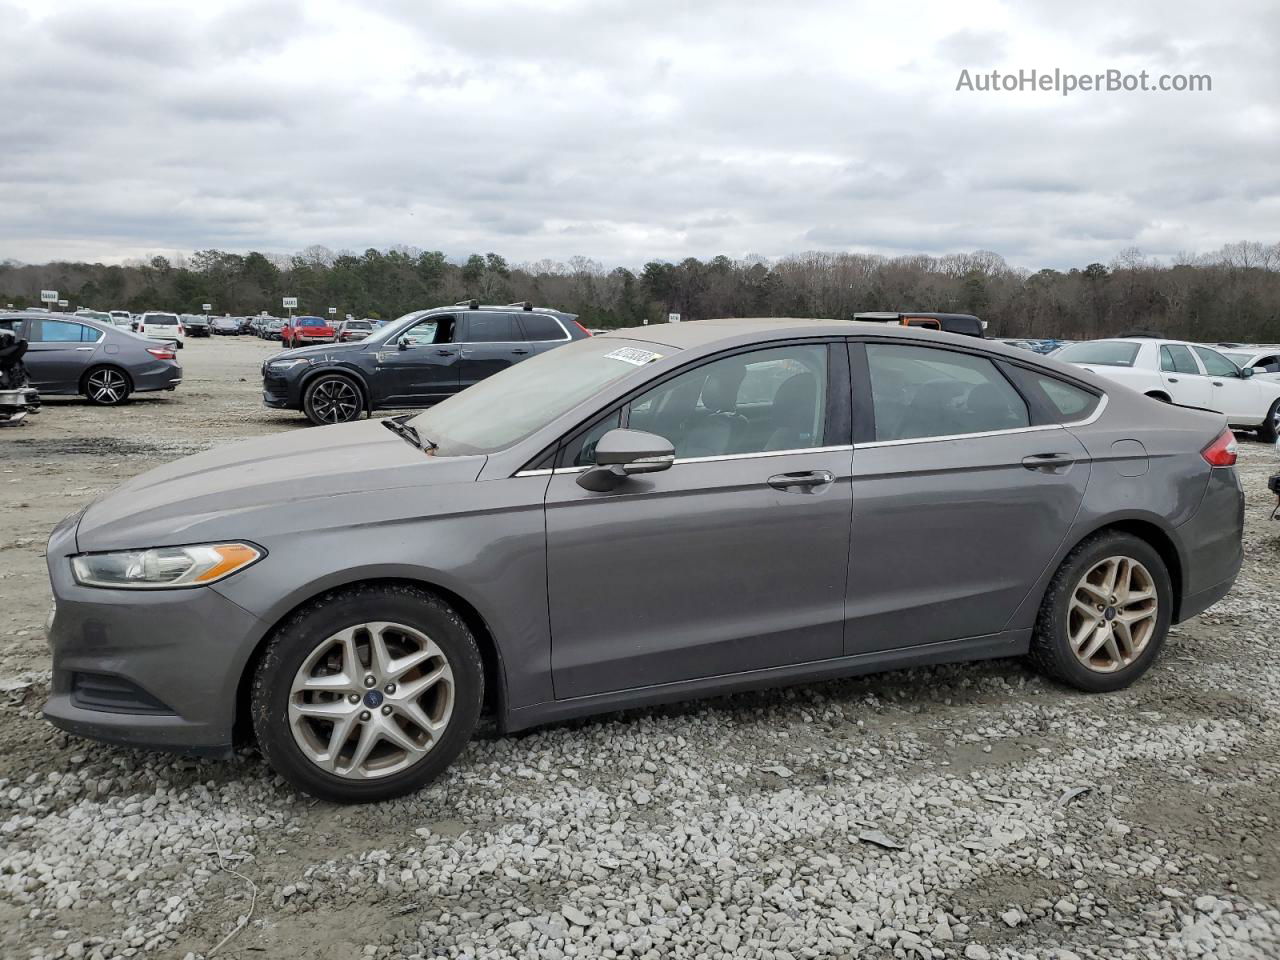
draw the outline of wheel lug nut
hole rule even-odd
[[[392,712],[392,708],[388,705],[384,705],[381,711],[384,716],[390,716]]]
[[[348,699],[351,704],[355,704],[359,703],[360,699],[359,695],[354,693],[349,695]]]
[[[371,715],[369,711],[365,710],[360,713],[359,718],[362,721],[367,721],[371,719]]]
[[[396,691],[396,685],[393,683],[389,683],[384,687],[386,694],[394,694]]]
[[[370,688],[376,685],[376,679],[371,675],[369,675],[364,678],[364,683],[365,687]]]

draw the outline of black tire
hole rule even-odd
[[[352,377],[339,373],[322,373],[306,385],[303,398],[303,412],[314,425],[326,425],[350,422],[358,419],[364,408],[363,392],[358,384]]]
[[[1173,606],[1173,593],[1167,566],[1157,551],[1143,539],[1118,531],[1105,531],[1085,539],[1066,557],[1047,588],[1035,626],[1028,655],[1030,662],[1043,673],[1085,692],[1108,692],[1125,688],[1141,677],[1157,656],[1167,635]],[[1142,564],[1150,575],[1156,594],[1157,607],[1153,630],[1141,653],[1130,663],[1111,672],[1103,673],[1087,667],[1073,652],[1068,636],[1068,626],[1071,600],[1081,579],[1100,562],[1111,557],[1128,558]]]
[[[82,393],[91,404],[105,406],[111,406],[125,403],[134,388],[128,373],[118,367],[107,365],[99,365],[87,371],[82,382]]]
[[[467,745],[479,720],[484,695],[484,676],[480,652],[471,631],[452,607],[429,590],[405,584],[369,584],[339,589],[320,596],[290,616],[270,640],[258,662],[253,678],[250,710],[255,737],[266,760],[276,772],[295,787],[318,798],[338,803],[360,803],[386,800],[418,790],[439,776]],[[319,643],[341,630],[375,620],[396,623],[422,631],[439,647],[448,661],[454,684],[454,700],[447,726],[427,752],[408,769],[375,779],[351,779],[323,770],[300,749],[289,726],[288,709],[291,686],[297,672]]]
[[[1280,417],[1280,398],[1271,405],[1266,418],[1257,430],[1258,440],[1268,444],[1274,444],[1280,434],[1280,423],[1277,422]]]

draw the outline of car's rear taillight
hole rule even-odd
[[[1216,439],[1203,449],[1201,453],[1204,460],[1213,467],[1224,467],[1233,466],[1237,463],[1238,445],[1233,432],[1229,428],[1224,430]]]
[[[146,348],[146,352],[161,360],[172,360],[176,359],[176,354],[172,349],[163,347],[157,347],[155,348]]]
[[[590,337],[592,336],[591,332],[580,323],[575,320],[573,324],[587,336]]]

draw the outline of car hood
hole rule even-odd
[[[313,360],[320,360],[339,357],[359,352],[369,346],[364,342],[357,343],[327,343],[289,349],[273,355],[267,358],[266,363],[284,359],[305,358]]]
[[[375,421],[365,420],[347,424],[310,428],[233,443],[175,461],[139,475],[94,502],[83,515],[76,534],[79,550],[91,551],[190,543],[225,538],[251,538],[256,532],[297,523],[299,515],[340,514],[347,499],[377,497],[400,487],[414,487],[414,499],[425,508],[423,487],[474,482],[486,460],[483,456],[437,458],[419,450]]]

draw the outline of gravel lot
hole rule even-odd
[[[186,381],[176,394],[142,397],[118,410],[52,398],[32,424],[0,433],[0,957],[434,957],[606,958],[1013,957],[1280,957],[1280,679],[1275,652],[1280,524],[1270,524],[1265,478],[1276,459],[1270,448],[1245,442],[1242,472],[1248,493],[1247,563],[1232,595],[1204,616],[1178,627],[1149,678],[1122,694],[1086,697],[1045,682],[1014,661],[910,671],[615,715],[474,743],[436,786],[410,798],[375,807],[341,808],[315,802],[272,779],[254,752],[220,763],[122,751],[59,734],[38,718],[49,673],[43,626],[49,603],[42,548],[51,527],[87,500],[155,464],[234,438],[309,427],[296,415],[266,411],[259,402],[258,362],[279,346],[245,338],[186,343]]]

